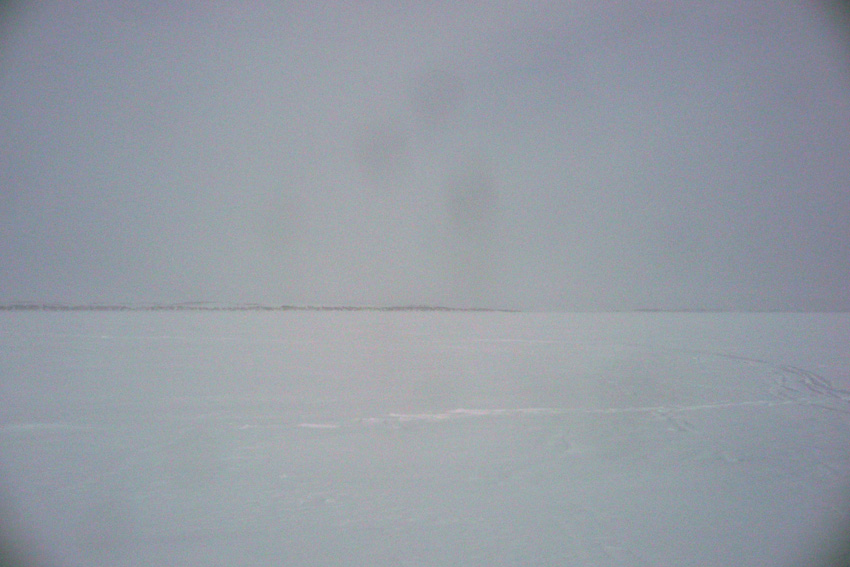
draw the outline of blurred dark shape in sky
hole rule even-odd
[[[414,109],[421,117],[425,124],[439,124],[449,119],[458,112],[464,97],[463,83],[461,78],[447,70],[437,68],[427,73],[416,86],[411,97]]]
[[[471,160],[459,165],[448,177],[446,184],[446,190],[450,218],[454,229],[460,232],[465,236],[490,230],[495,220],[497,205],[497,198],[496,177],[491,168],[477,160]]]
[[[409,137],[406,131],[397,125],[387,121],[384,121],[367,125],[355,143],[355,151],[366,177],[369,181],[381,184],[397,184],[399,175],[405,170],[409,168]]]

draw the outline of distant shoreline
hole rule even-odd
[[[739,310],[733,309],[685,308],[679,309],[645,308],[606,310],[556,310],[550,311],[486,308],[473,308],[421,305],[379,306],[291,305],[245,304],[220,304],[200,302],[193,302],[166,304],[77,304],[55,303],[21,303],[0,304],[0,311],[94,312],[148,312],[171,311],[208,312],[241,311],[257,311],[278,312],[289,311],[312,312],[467,312],[500,313],[538,313],[542,312],[565,313],[638,313],[642,314],[687,313],[849,313],[845,310],[761,309]]]
[[[516,310],[483,308],[460,308],[456,307],[416,305],[406,306],[335,306],[240,304],[226,305],[199,303],[153,304],[134,305],[130,304],[75,304],[53,303],[42,304],[32,303],[15,303],[11,304],[0,304],[0,311],[399,311],[412,311],[469,312],[520,312]]]

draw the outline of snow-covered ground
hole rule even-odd
[[[0,312],[0,468],[3,492],[0,531],[7,543],[41,565],[74,566],[461,565],[699,566],[832,564],[850,525],[850,314],[566,314],[366,311],[352,312]]]

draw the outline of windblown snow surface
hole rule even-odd
[[[548,314],[469,312],[0,312],[0,470],[2,477],[3,564],[59,566],[322,566],[487,565],[629,566],[836,565],[846,556],[845,539],[850,532],[850,314]]]

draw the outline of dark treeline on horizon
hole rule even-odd
[[[245,304],[225,305],[198,303],[158,304],[143,305],[123,304],[75,304],[53,303],[14,303],[10,304],[0,304],[0,311],[410,311],[481,312],[515,312],[507,309],[467,308],[440,306],[414,305],[408,306],[318,306]]]
[[[118,312],[188,311],[201,312],[246,311],[356,312],[361,311],[400,312],[487,312],[510,313],[535,312],[516,309],[507,309],[429,305],[371,306],[331,305],[298,305],[236,304],[230,305],[199,302],[168,304],[77,304],[20,302],[14,303],[0,304],[0,311],[37,311]],[[562,312],[585,313],[640,313],[644,314],[663,313],[768,313],[845,312],[837,311],[788,309],[734,310],[714,308],[636,308],[626,309],[567,310]]]

